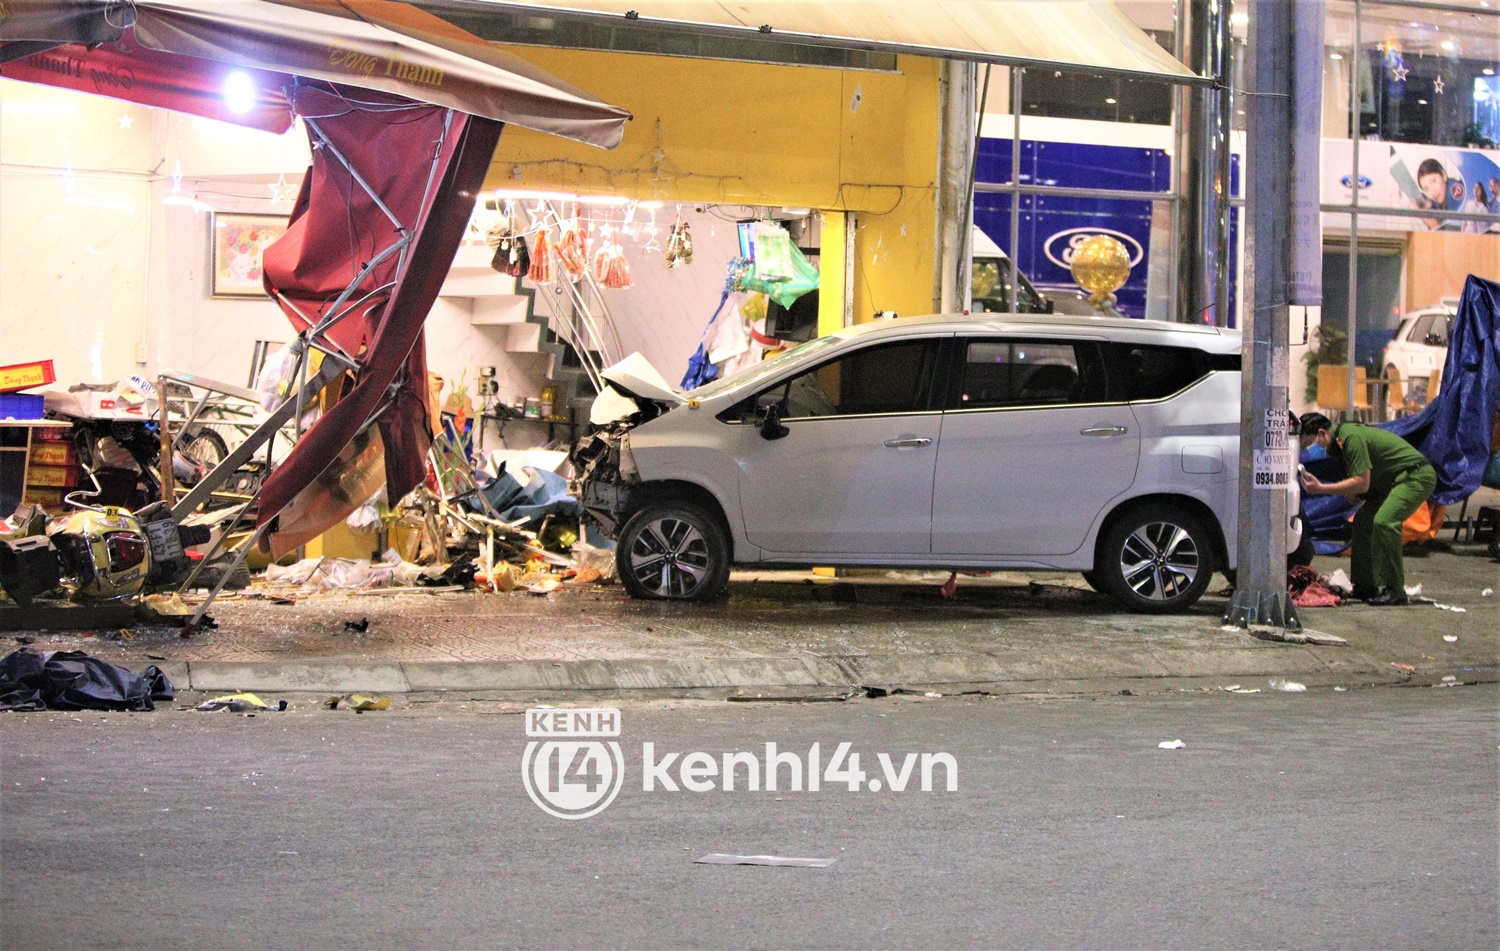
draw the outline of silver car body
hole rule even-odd
[[[753,417],[722,419],[721,415],[752,397],[842,355],[885,343],[933,338],[973,341],[1076,341],[1182,347],[1228,358],[1240,354],[1241,336],[1235,330],[1138,320],[1025,315],[1013,318],[921,317],[863,324],[816,340],[736,376],[681,394],[636,364],[607,370],[604,377],[625,394],[676,407],[622,433],[620,444],[625,483],[689,485],[710,494],[725,518],[735,563],[1026,568],[1088,571],[1094,568],[1096,540],[1112,511],[1147,497],[1212,515],[1221,567],[1234,566],[1238,495],[1240,372],[1216,369],[1162,399],[991,409],[942,409],[861,416],[787,417],[785,438],[767,440]],[[584,505],[609,521],[608,506],[584,481]],[[1288,478],[1289,512],[1297,513],[1297,481]],[[1300,521],[1288,525],[1288,552],[1299,543]]]

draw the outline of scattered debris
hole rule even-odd
[[[391,701],[389,697],[377,697],[355,693],[346,695],[329,697],[324,702],[324,707],[331,710],[337,709],[342,705],[346,705],[357,713],[385,710],[390,707]]]
[[[1481,593],[1481,597],[1492,597],[1494,593],[1494,588],[1488,587],[1483,589]]]
[[[1390,666],[1403,671],[1412,672],[1416,671],[1414,665],[1398,662],[1391,662]]]
[[[363,617],[357,621],[346,621],[342,629],[346,632],[366,633],[370,625],[369,617]]]
[[[1336,692],[1347,692],[1349,688],[1341,686],[1336,686],[1332,689]]]
[[[958,574],[956,571],[951,573],[949,579],[940,587],[939,591],[942,597],[946,599],[951,599],[956,595]]]
[[[1326,587],[1347,597],[1353,594],[1354,586],[1348,575],[1342,569],[1338,569],[1322,580]]]
[[[1412,586],[1406,586],[1405,591],[1408,597],[1413,598],[1421,597],[1423,590],[1423,586],[1419,583]]]
[[[737,855],[714,853],[695,859],[694,864],[771,866],[779,867],[827,868],[833,864],[837,859],[807,858],[798,858],[764,855]]]
[[[217,697],[202,702],[195,707],[196,710],[206,712],[226,709],[234,713],[248,713],[274,710],[283,711],[289,706],[286,700],[279,701],[277,706],[273,708],[253,693],[239,693]]]
[[[1185,748],[1186,744],[1180,739],[1175,739],[1171,741],[1163,741],[1158,744],[1158,748],[1165,750],[1175,750]]]
[[[1460,638],[1456,635],[1444,635],[1443,638],[1444,641],[1450,643],[1456,643]]]
[[[22,645],[28,645],[35,642],[35,637],[28,635],[22,635],[14,638],[16,642]]]
[[[1307,688],[1305,684],[1288,680],[1284,678],[1273,678],[1268,682],[1271,689],[1282,692],[1306,692]]]
[[[1239,694],[1255,694],[1261,692],[1260,688],[1245,688],[1238,684],[1221,687],[1218,689],[1228,692]]]
[[[1347,646],[1347,640],[1338,636],[1315,631],[1304,631],[1302,633],[1306,643],[1322,646]]]
[[[923,695],[928,698],[940,698],[944,695],[942,693],[934,692],[927,692]]]

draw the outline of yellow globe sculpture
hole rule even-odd
[[[1116,301],[1114,293],[1128,281],[1131,268],[1129,251],[1123,243],[1109,235],[1097,234],[1086,238],[1076,245],[1070,264],[1071,273],[1079,286],[1090,294],[1090,301],[1096,309],[1106,313],[1111,312]]]

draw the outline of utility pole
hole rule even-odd
[[[1288,432],[1288,343],[1290,303],[1316,303],[1320,288],[1314,262],[1321,249],[1317,209],[1317,141],[1308,142],[1309,125],[1316,134],[1321,82],[1323,6],[1321,0],[1252,0],[1249,25],[1250,91],[1247,97],[1248,239],[1250,303],[1242,322],[1243,340],[1240,464],[1237,546],[1238,573],[1236,590],[1225,623],[1281,629],[1280,639],[1302,629],[1286,586],[1286,536],[1289,524],[1287,481],[1295,478],[1296,436]]]

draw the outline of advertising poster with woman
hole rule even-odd
[[[1500,165],[1496,154],[1470,149],[1455,149],[1430,146],[1398,144],[1390,146],[1389,172],[1401,200],[1397,204],[1433,212],[1433,216],[1414,219],[1415,227],[1427,230],[1472,233],[1500,233],[1500,216],[1495,192],[1500,186]],[[1442,215],[1443,211],[1491,215],[1494,221],[1457,220]]]

